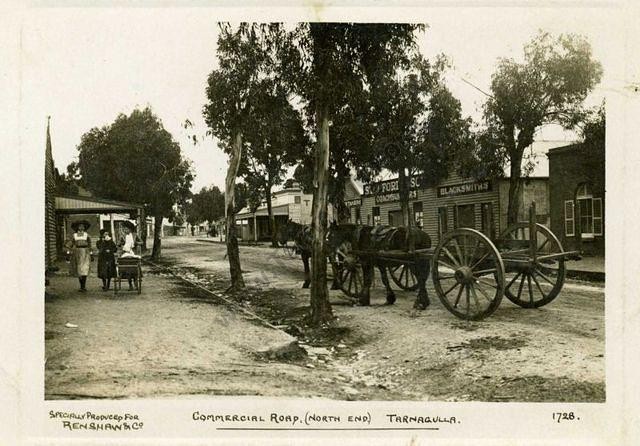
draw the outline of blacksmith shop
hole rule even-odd
[[[509,182],[508,178],[485,180],[467,179],[453,175],[435,187],[422,186],[420,177],[411,178],[410,209],[414,224],[423,228],[437,243],[440,235],[455,228],[466,227],[477,229],[493,239],[507,228],[507,218]],[[375,225],[380,224],[398,226],[403,225],[397,178],[364,185],[362,200],[361,213],[364,224]],[[537,222],[548,225],[549,219],[548,196],[548,177],[530,177],[525,180],[521,193],[522,203],[519,220],[524,221],[528,220],[528,210],[531,203],[535,201]]]

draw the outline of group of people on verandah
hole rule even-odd
[[[111,280],[117,276],[116,257],[138,257],[134,251],[136,247],[140,246],[141,242],[136,233],[136,227],[132,222],[123,221],[124,233],[116,246],[110,231],[104,229],[100,231],[100,239],[95,243],[98,257],[97,268],[97,275],[102,281],[102,291],[110,290]],[[85,220],[75,221],[71,226],[74,232],[71,237],[65,244],[70,258],[69,269],[70,275],[78,277],[81,292],[86,292],[86,280],[90,272],[95,253],[92,249],[91,239],[87,232],[91,224]],[[132,277],[127,277],[129,284],[129,288],[133,290],[135,283]]]

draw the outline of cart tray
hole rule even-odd
[[[419,257],[429,257],[433,254],[434,250],[433,248],[425,248],[423,249],[417,249],[411,252],[403,250],[384,250],[380,251],[376,250],[352,250],[353,253],[360,256],[370,256],[391,258],[404,259],[409,259]]]

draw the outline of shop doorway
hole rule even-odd
[[[475,228],[475,215],[474,204],[468,205],[460,205],[456,207],[456,228],[466,227],[467,228]]]
[[[401,210],[397,210],[395,211],[389,211],[388,218],[389,216],[389,225],[392,226],[396,227],[403,226],[403,217],[402,212]]]
[[[493,214],[493,206],[491,202],[487,203],[481,203],[481,231],[491,239],[495,238],[495,230]]]

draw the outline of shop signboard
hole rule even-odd
[[[399,193],[399,183],[397,178],[395,179],[382,181],[366,184],[363,187],[363,196],[373,196],[384,195],[392,193]],[[421,187],[422,179],[418,176],[413,176],[410,181],[410,190],[413,191],[423,188]]]
[[[378,204],[395,202],[400,201],[400,197],[398,192],[393,193],[388,193],[375,195],[375,203]],[[413,200],[417,199],[417,190],[409,190],[409,200]]]
[[[445,198],[463,195],[488,192],[492,191],[492,183],[488,180],[480,181],[460,183],[437,187],[437,198]]]
[[[358,199],[345,200],[345,206],[349,207],[356,206],[360,206],[361,204],[361,200],[360,198],[356,198]]]

